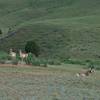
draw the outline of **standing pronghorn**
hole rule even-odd
[[[95,69],[91,68],[87,70],[87,71],[79,73],[76,74],[77,77],[84,77],[88,76],[95,71],[93,70]]]
[[[10,55],[12,59],[15,59],[16,57],[16,52],[13,51],[11,47],[10,51]]]
[[[28,57],[28,54],[27,53],[23,53],[20,49],[19,51],[19,55],[22,61],[22,63],[24,59]]]

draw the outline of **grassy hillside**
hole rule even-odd
[[[24,48],[24,46],[28,40],[34,40],[40,45],[41,49],[41,55],[51,57],[69,58],[68,57],[75,59],[99,59],[100,55],[100,26],[100,1],[98,0],[0,0],[0,27],[3,31],[3,35],[1,36],[0,37],[4,37],[8,35],[9,27],[15,34],[9,37],[4,39],[0,44],[0,49],[7,50],[12,47],[16,49]]]

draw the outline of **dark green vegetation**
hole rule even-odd
[[[3,34],[2,31],[3,30],[0,30],[0,34]]]
[[[63,59],[69,58],[74,59],[80,59],[84,60],[92,59],[99,60],[100,58],[100,1],[98,0],[0,0],[0,29],[2,29],[3,33],[4,34],[0,37],[5,37],[10,29],[14,34],[7,38],[2,42],[0,42],[0,49],[5,50],[7,50],[12,47],[16,49],[22,48],[23,49],[27,41],[31,40],[35,40],[39,45],[41,50],[41,56],[43,56],[51,58],[55,58],[55,57]]]
[[[28,57],[23,59],[23,62],[19,55],[17,52],[16,57],[17,58],[12,58],[10,54],[6,52],[2,51],[0,53],[0,64],[3,64],[6,65],[4,64],[8,65],[6,64],[10,65],[8,64],[13,65],[23,64],[21,65],[25,64],[25,66],[29,65],[33,66],[31,65],[35,66],[48,67],[48,65],[61,65],[61,61],[56,59],[49,59],[36,57],[34,54],[30,53],[28,53]]]
[[[83,66],[67,65],[63,65],[61,66],[50,66],[47,68],[40,67],[42,68],[36,67],[27,67],[23,66],[11,67],[10,66],[2,67],[0,65],[0,100],[100,100],[100,72],[98,71],[97,71],[91,75],[86,78],[79,78],[74,75],[81,70]]]
[[[35,41],[28,41],[25,46],[25,49],[26,53],[31,53],[35,55],[37,58],[39,55],[40,50],[39,52],[40,49],[38,45]]]

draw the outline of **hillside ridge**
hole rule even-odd
[[[3,40],[0,45],[0,49],[3,50],[8,51],[10,47],[11,48],[15,48],[16,50],[20,48],[24,50],[24,47],[27,41],[31,40],[35,40],[39,45],[41,49],[41,56],[55,58],[68,59],[66,58],[79,59],[99,59],[100,49],[100,45],[99,47],[100,41],[100,11],[100,1],[96,0],[45,0],[20,0],[7,0],[9,1],[4,0],[0,0],[0,27],[2,31],[3,29],[3,35],[0,36]],[[8,34],[8,32],[7,31],[10,27],[14,34],[15,35]]]

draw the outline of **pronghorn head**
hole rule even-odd
[[[94,72],[96,71],[92,68],[91,68],[87,70],[85,74],[88,76]]]
[[[94,68],[91,68],[89,69],[90,73],[95,72]]]
[[[95,72],[95,69],[93,69],[92,68],[91,73]]]

